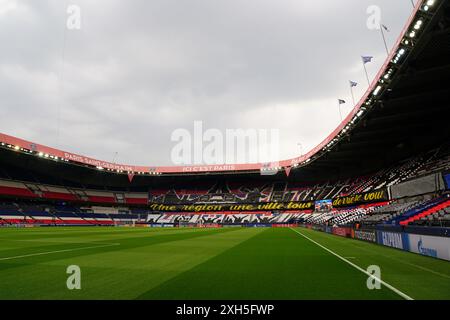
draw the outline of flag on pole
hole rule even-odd
[[[373,57],[374,56],[362,56],[362,60],[364,64],[370,63],[372,61]]]
[[[346,101],[342,99],[338,99],[338,105],[339,113],[341,121],[342,121],[342,118],[341,105],[346,103]]]
[[[366,67],[366,64],[371,62],[373,58],[373,56],[361,56],[362,58],[363,65],[365,73],[369,87],[370,87],[370,82],[368,74]]]
[[[389,56],[389,51],[388,46],[386,40],[386,38],[383,31],[384,29],[386,32],[390,32],[390,31],[386,25],[382,24],[380,24],[380,30],[382,38],[386,51],[388,58]]]
[[[355,87],[359,84],[358,83],[350,80],[349,82],[350,84],[351,93],[353,105],[355,105],[355,100],[353,91],[353,87]]]

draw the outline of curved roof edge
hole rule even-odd
[[[292,159],[268,163],[246,164],[200,165],[176,166],[140,166],[114,163],[100,160],[42,145],[5,134],[0,133],[0,143],[2,147],[6,147],[52,160],[78,164],[102,170],[133,175],[192,174],[250,172],[279,171],[284,169],[288,175],[291,169],[304,166],[320,157],[334,147],[340,139],[350,132],[356,123],[360,121],[377,99],[386,88],[384,79],[391,65],[397,65],[399,53],[402,45],[409,47],[405,43],[405,38],[409,37],[408,32],[413,31],[415,21],[418,13],[425,10],[427,0],[421,0],[416,5],[413,11],[389,55],[369,87],[351,112],[330,135],[314,148],[304,155]],[[439,5],[435,1],[435,8]]]

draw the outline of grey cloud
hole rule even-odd
[[[351,102],[347,80],[353,79],[361,84],[354,93],[359,97],[367,86],[359,58],[361,54],[375,55],[375,62],[368,67],[373,77],[386,56],[379,33],[366,28],[366,10],[369,5],[379,5],[383,10],[383,22],[389,26],[388,43],[392,45],[412,10],[410,1],[326,0],[307,1],[301,0],[226,0],[213,1],[201,0],[131,0],[70,1],[82,8],[82,29],[78,31],[64,31],[67,4],[63,1],[19,1],[9,0],[4,3],[16,3],[16,8],[5,13],[0,10],[0,115],[1,131],[28,139],[107,160],[117,151],[119,161],[136,164],[170,164],[171,132],[180,127],[191,129],[195,120],[203,120],[206,126],[223,130],[230,128],[278,128],[281,134],[281,158],[296,156],[299,150],[297,143],[301,142],[306,152],[332,131],[339,121],[336,99],[341,97]],[[348,104],[342,111],[351,111]]]

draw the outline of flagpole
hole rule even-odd
[[[338,106],[341,122],[343,120],[342,118],[341,105],[341,104],[338,100]]]
[[[383,31],[383,25],[380,24],[380,29],[382,37],[386,51],[386,52],[389,57],[389,52],[388,47],[386,41],[385,35]]]
[[[354,86],[350,85],[351,93],[353,104],[354,107],[355,105],[355,100],[353,91],[353,87]]]
[[[363,60],[363,65],[365,72],[365,73],[369,87],[370,87],[370,82],[367,70],[366,65]]]

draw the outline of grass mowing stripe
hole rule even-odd
[[[12,236],[15,237],[19,237],[23,239],[34,239],[36,238],[41,239],[42,237],[49,238],[65,238],[78,237],[91,236],[95,237],[124,235],[123,236],[140,234],[159,233],[163,232],[168,233],[173,232],[175,228],[142,228],[138,230],[136,229],[124,229],[107,227],[86,227],[81,230],[74,230],[61,232],[61,229],[51,230],[45,229],[48,227],[41,227],[44,229],[39,231],[24,232],[20,229],[12,229],[16,231],[11,232],[11,229],[6,230],[4,229],[0,229],[0,235],[8,237]],[[193,232],[194,231],[199,229],[192,228]],[[95,228],[99,228],[101,230],[94,230]]]
[[[375,276],[343,257],[322,245],[297,230],[291,228],[291,230],[305,238],[323,249],[340,259],[358,270],[363,273],[374,279],[400,296],[407,300],[413,300],[413,298],[412,298],[396,288]]]
[[[175,229],[166,231],[164,230],[155,230],[149,229],[141,231],[132,232],[128,232],[127,234],[115,232],[103,233],[99,236],[96,232],[90,233],[86,233],[68,236],[67,235],[59,237],[57,233],[51,237],[36,237],[36,236],[31,239],[20,239],[9,237],[0,238],[0,241],[19,242],[25,242],[50,243],[73,244],[92,244],[101,243],[120,240],[121,239],[129,239],[131,235],[135,238],[139,237],[146,238],[150,236],[155,237],[153,236],[176,234],[183,234],[202,231],[207,231],[207,229],[194,229],[196,228],[188,229],[181,230],[183,229]],[[79,241],[80,238],[86,238],[87,236],[92,240],[86,241]],[[103,236],[110,236],[104,239]],[[72,239],[76,239],[71,241],[66,241]]]
[[[0,261],[10,260],[35,256],[38,256],[51,254],[58,253],[75,251],[82,250],[107,247],[115,246],[119,246],[121,244],[119,243],[114,243],[112,244],[111,244],[96,246],[85,247],[70,249],[59,250],[44,252],[29,254],[16,256],[0,258]]]
[[[104,240],[92,241],[81,242],[79,241],[63,241],[57,240],[31,239],[27,240],[23,239],[14,239],[0,238],[0,241],[20,242],[28,242],[47,243],[51,243],[70,244],[93,244],[100,243]]]
[[[142,294],[138,299],[203,300],[243,300],[316,299],[324,300],[333,299],[354,299],[358,300],[403,299],[398,295],[384,286],[379,290],[369,290],[366,285],[367,277],[363,274],[343,263],[310,241],[285,228],[268,228],[253,237],[192,268]]]
[[[79,250],[72,250],[80,247],[75,244],[48,244],[44,246],[34,247],[30,246],[17,249],[10,248],[7,250],[0,251],[3,257],[21,256],[24,259],[13,259],[2,261],[0,255],[0,270],[10,269],[14,269],[16,264],[18,268],[28,265],[35,265],[63,259],[77,259],[83,257],[95,256],[102,253],[109,252],[115,252],[119,257],[121,252],[125,253],[131,250],[143,247],[165,243],[176,242],[181,240],[197,238],[215,234],[235,232],[233,227],[228,229],[197,229],[187,232],[179,230],[179,234],[162,234],[155,236],[154,233],[149,234],[149,237],[136,237],[112,239],[108,242],[98,242],[99,245],[87,251]],[[114,246],[102,247],[103,244],[120,243],[120,246]],[[35,253],[44,252],[48,252],[51,251],[55,254],[39,255],[35,255]],[[3,277],[0,271],[0,279]],[[8,264],[4,263],[11,262]]]
[[[111,249],[118,250],[127,249],[131,247],[147,246],[145,245],[164,242],[177,241],[181,238],[186,238],[206,236],[209,234],[223,232],[229,232],[233,230],[212,230],[205,229],[201,230],[196,230],[185,232],[184,230],[177,233],[167,233],[155,235],[154,233],[148,233],[148,237],[139,232],[140,237],[128,237],[126,238],[122,237],[114,239],[109,238],[107,242],[103,240],[98,241],[98,245],[114,243],[121,243],[121,247],[117,249],[111,247]],[[40,251],[50,251],[47,247],[53,247],[54,251],[65,248],[64,243],[56,243],[52,244],[48,243],[39,247],[32,247],[31,246],[20,248],[22,255],[32,254],[40,248]],[[7,257],[13,255],[19,255],[17,252],[18,248],[15,249],[11,248],[4,250],[0,247],[0,254]],[[30,252],[31,247],[36,249]],[[78,243],[72,243],[69,245],[75,245]]]
[[[242,241],[238,242],[227,248],[223,251],[203,262],[169,279],[160,284],[156,287],[136,297],[137,300],[141,300],[152,299],[161,299],[161,297],[162,296],[151,297],[153,292],[160,290],[161,285],[163,287],[169,283],[177,282],[178,279],[183,278],[185,274],[188,274],[200,267],[217,258],[220,257],[238,247],[250,241],[255,237],[259,235],[266,230],[263,228],[239,228],[235,230],[240,230],[244,233],[250,234],[250,236],[242,239]],[[186,290],[187,285],[183,284],[176,290],[177,293],[169,297],[165,296],[162,299],[186,299],[191,300],[191,297],[185,297],[179,294],[180,291]],[[191,294],[196,297],[193,299],[211,299],[211,296],[203,296],[200,298],[195,295],[201,294],[201,290],[197,289],[192,289]],[[224,267],[224,272],[226,272],[226,263],[221,266]],[[237,283],[236,288],[239,292],[239,286]]]
[[[385,285],[379,290],[367,290],[366,279],[376,279],[349,265],[308,239],[289,229],[282,229],[190,230],[144,230],[94,227],[83,229],[81,234],[73,229],[66,231],[70,236],[60,234],[61,229],[55,229],[55,236],[49,235],[49,230],[26,232],[19,230],[4,232],[0,229],[0,237],[12,241],[0,241],[0,299],[135,299],[310,299],[405,299]],[[450,275],[449,263],[435,259],[373,244],[305,229],[295,229],[321,245],[364,269],[369,265],[378,265],[384,270],[382,279],[415,299],[449,299]],[[73,264],[83,269],[82,290],[74,292],[66,288],[66,267]],[[120,246],[101,247],[112,243],[120,243]],[[20,258],[2,261],[2,257],[6,258],[24,256]],[[55,252],[51,254],[33,256],[45,252]],[[83,250],[90,246],[96,246],[91,249]]]
[[[27,264],[23,265],[24,259],[0,262],[0,299],[133,299],[163,282],[211,258],[261,230],[234,229],[230,232],[209,232],[207,237],[190,237],[181,236],[178,240],[155,243],[149,243],[145,246],[141,246],[141,238],[135,238],[136,246],[122,242],[120,247],[94,249],[87,252],[81,251],[84,255],[75,257],[70,252],[40,257],[33,257],[26,259]],[[82,271],[82,290],[67,290],[66,285],[66,269],[68,265],[78,265]],[[9,268],[8,263],[18,262],[17,268]],[[41,261],[43,257],[52,258],[45,261]]]

